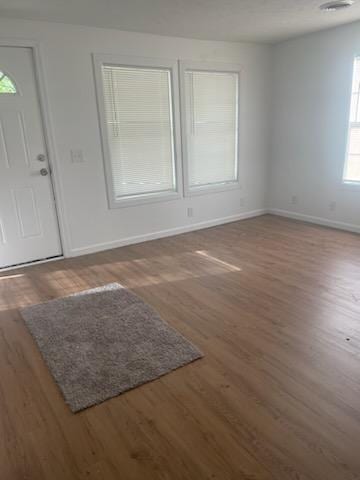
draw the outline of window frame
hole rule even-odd
[[[241,75],[242,67],[238,64],[229,63],[211,62],[195,61],[179,60],[180,86],[181,121],[182,143],[183,168],[184,186],[184,196],[189,197],[227,191],[241,189],[240,178],[240,146],[242,117],[241,104]],[[188,70],[195,71],[199,71],[219,73],[234,73],[238,74],[237,95],[237,153],[235,161],[236,173],[236,179],[231,182],[225,182],[217,184],[202,185],[197,187],[190,187],[189,176],[189,162],[188,149],[187,124],[185,74]]]
[[[352,122],[350,117],[351,115],[352,98],[353,92],[353,86],[355,67],[355,63],[357,60],[360,64],[360,54],[357,54],[352,57],[351,80],[351,84],[350,89],[348,114],[347,119],[346,141],[345,158],[343,165],[342,178],[342,185],[347,188],[356,190],[360,190],[360,180],[349,180],[345,178],[345,174],[347,169],[349,158],[350,139],[352,128],[360,128],[360,122]],[[359,93],[359,103],[360,101],[360,91]]]
[[[180,199],[182,196],[182,175],[180,139],[180,109],[179,100],[178,67],[177,60],[172,59],[139,57],[110,54],[99,54],[93,53],[93,60],[97,101],[101,138],[103,159],[107,192],[107,196],[109,208],[112,209],[158,202],[163,202]],[[108,137],[105,108],[104,88],[102,70],[102,65],[111,65],[123,67],[133,67],[155,69],[165,69],[170,71],[170,92],[172,123],[174,162],[175,191],[146,193],[120,198],[116,198],[113,182],[113,175]]]

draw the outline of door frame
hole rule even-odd
[[[6,38],[0,37],[0,47],[31,48],[32,54],[33,66],[41,118],[45,145],[49,167],[51,172],[50,180],[54,198],[54,206],[57,219],[59,239],[60,243],[61,251],[59,258],[70,256],[70,239],[68,223],[63,202],[64,194],[59,173],[59,163],[57,159],[55,143],[53,133],[52,121],[50,113],[46,83],[42,60],[42,45],[36,41],[26,39]],[[37,261],[29,263],[33,265]],[[20,265],[25,266],[26,264]]]

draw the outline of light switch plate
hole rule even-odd
[[[84,162],[83,151],[80,149],[73,149],[75,150],[71,150],[71,163],[82,163]]]

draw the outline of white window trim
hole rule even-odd
[[[186,61],[179,60],[180,86],[181,121],[182,141],[183,168],[184,186],[184,196],[188,197],[226,191],[237,189],[241,189],[240,180],[240,144],[241,110],[241,65],[235,64],[212,62]],[[185,74],[187,70],[209,71],[217,72],[238,73],[237,124],[237,163],[236,165],[237,177],[235,181],[223,183],[207,185],[203,185],[198,187],[189,187],[189,173],[188,143],[186,123],[186,108],[185,85]]]
[[[99,54],[93,53],[93,59],[97,100],[104,163],[108,202],[110,209],[139,205],[157,202],[163,202],[178,199],[182,197],[182,186],[180,130],[179,84],[178,83],[178,67],[177,60],[173,59],[146,58],[142,57],[128,56],[109,54]],[[129,197],[117,198],[114,191],[113,181],[113,177],[106,122],[104,93],[102,73],[102,66],[111,64],[119,66],[144,67],[153,68],[164,68],[170,70],[172,102],[172,116],[174,139],[174,158],[176,190],[173,192],[160,192],[140,194]]]
[[[345,173],[347,169],[348,159],[349,161],[349,155],[350,139],[351,129],[355,127],[360,127],[360,122],[350,122],[351,109],[353,89],[353,82],[354,68],[355,62],[358,58],[360,61],[360,55],[358,54],[352,57],[352,64],[351,73],[352,71],[351,79],[351,83],[348,106],[349,105],[348,113],[347,134],[346,140],[345,159],[343,166],[342,179],[342,186],[347,189],[352,190],[360,191],[360,181],[349,180],[345,178]]]

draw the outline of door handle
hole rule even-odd
[[[41,168],[40,170],[40,174],[43,176],[47,176],[49,172],[48,171],[46,168]]]

